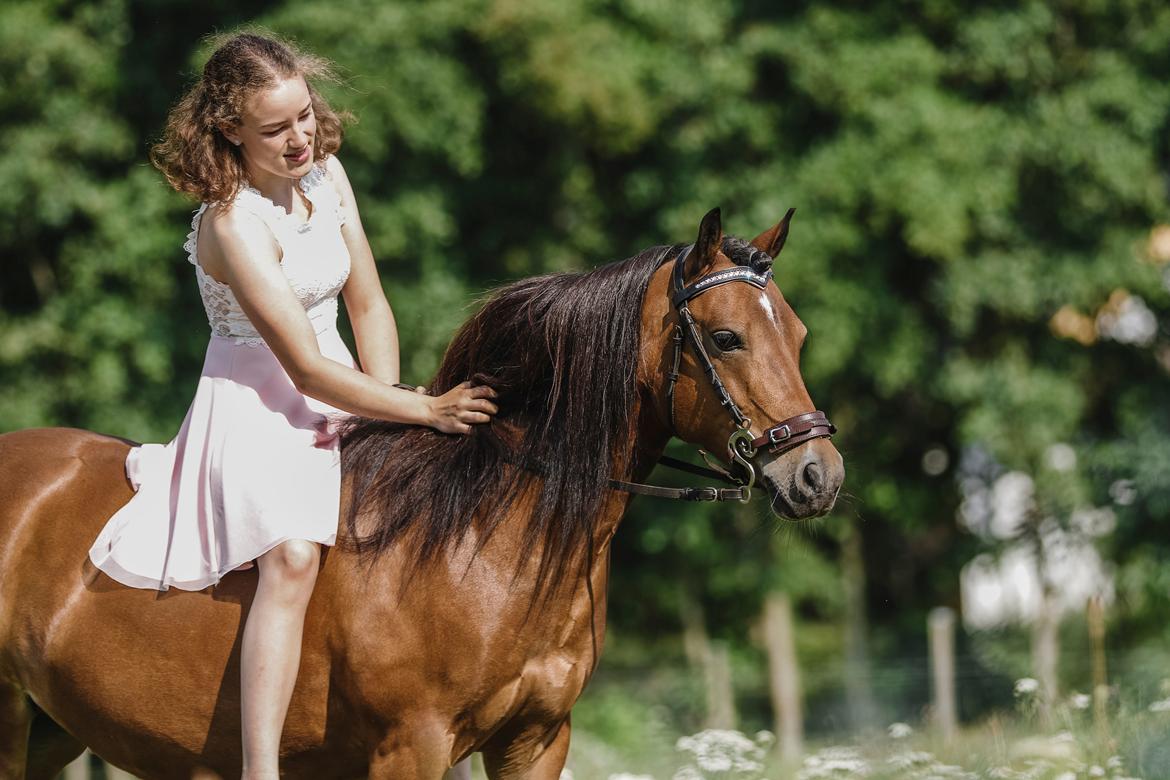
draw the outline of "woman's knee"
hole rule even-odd
[[[315,581],[320,559],[319,544],[305,540],[294,539],[282,543],[261,557],[261,571],[285,581],[313,583]]]

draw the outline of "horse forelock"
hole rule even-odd
[[[475,426],[468,436],[445,435],[433,429],[351,417],[342,429],[342,468],[352,490],[345,517],[347,543],[372,560],[409,535],[415,567],[433,559],[443,550],[460,542],[474,528],[481,548],[523,494],[530,490],[536,495],[523,534],[518,564],[540,549],[540,588],[582,549],[591,550],[596,518],[605,499],[619,445],[625,446],[631,430],[643,297],[651,275],[679,248],[658,246],[627,259],[584,272],[552,274],[525,279],[497,289],[455,335],[429,388],[437,396],[469,378],[497,389],[499,412],[490,425]]]
[[[723,254],[736,265],[746,266],[758,273],[763,273],[772,267],[773,258],[765,252],[753,246],[746,240],[733,236],[725,236],[720,247]]]

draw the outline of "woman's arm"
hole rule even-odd
[[[391,385],[400,380],[399,342],[395,319],[380,282],[372,252],[363,228],[352,187],[337,155],[331,155],[326,162],[326,169],[340,199],[345,222],[341,231],[351,258],[351,271],[342,293],[355,337],[359,360],[363,372]]]
[[[363,416],[408,423],[428,425],[448,433],[467,433],[473,423],[487,422],[497,409],[490,399],[495,392],[485,386],[471,387],[467,382],[437,398],[396,388],[321,355],[313,327],[280,268],[279,250],[268,228],[260,219],[240,209],[217,210],[212,219],[204,221],[208,243],[207,250],[223,262],[215,263],[218,278],[229,285],[245,314],[269,346],[300,392],[343,410]]]

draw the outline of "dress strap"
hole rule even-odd
[[[325,211],[332,212],[336,219],[339,227],[345,225],[345,218],[332,176],[326,168],[324,163],[317,163],[300,181],[302,190],[314,204],[314,208],[319,208]]]

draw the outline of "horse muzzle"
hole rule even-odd
[[[826,515],[832,510],[845,476],[842,456],[827,439],[815,439],[759,464],[759,479],[769,492],[771,509],[777,516],[793,520],[800,520]]]

